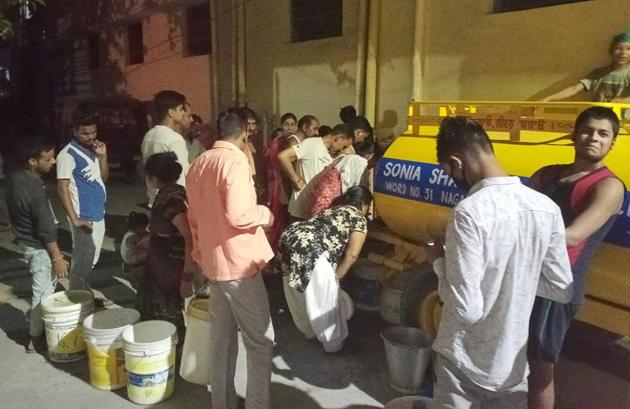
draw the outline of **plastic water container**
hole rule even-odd
[[[81,290],[69,290],[55,293],[47,297],[41,302],[42,316],[45,326],[45,331],[48,348],[48,356],[51,361],[61,363],[73,362],[86,358],[86,345],[82,336],[81,329],[83,320],[94,311],[94,298],[92,292]]]
[[[428,365],[431,359],[431,347],[433,340],[433,336],[427,332],[414,328],[409,327],[393,326],[382,331],[381,336],[384,342],[390,378],[390,386],[396,391],[407,394],[416,394],[419,390],[421,385]]]
[[[210,357],[210,324],[209,299],[205,298],[197,298],[190,303],[185,314],[186,326],[186,331],[179,373],[182,378],[189,382],[200,385],[210,385],[210,368],[211,364]]]
[[[175,387],[175,347],[178,341],[176,326],[166,321],[152,320],[139,323],[125,329],[122,334],[125,359],[125,366],[128,374],[127,379],[127,391],[129,400],[135,403],[147,405],[159,403],[172,395]]]
[[[122,337],[122,332],[128,327],[136,323],[140,318],[140,313],[134,309],[124,308],[116,308],[97,312],[87,317],[83,322],[83,337],[87,345],[90,376],[90,382],[93,387],[103,390],[112,390],[119,389],[125,386],[127,382],[127,373],[125,369],[125,364]]]

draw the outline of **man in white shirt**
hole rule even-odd
[[[70,289],[89,289],[88,277],[99,259],[105,234],[106,192],[105,184],[109,175],[106,144],[97,139],[97,113],[88,107],[78,109],[74,116],[73,138],[59,153],[56,159],[57,167],[57,190],[63,206],[67,214],[72,238],[72,258],[69,279]]]
[[[331,133],[323,137],[314,137],[305,139],[301,143],[288,148],[278,154],[278,158],[284,171],[294,186],[294,190],[291,195],[288,207],[289,214],[295,219],[305,219],[305,214],[302,204],[299,198],[302,191],[308,182],[328,165],[332,162],[332,156],[336,155],[344,149],[352,144],[353,140],[353,134],[351,128],[345,124],[339,124],[334,127]]]
[[[529,319],[536,294],[563,303],[570,301],[572,294],[572,277],[565,241],[565,230],[560,209],[547,197],[521,184],[519,178],[508,176],[496,159],[490,140],[482,127],[471,119],[460,117],[445,118],[438,133],[437,156],[441,167],[462,189],[471,186],[469,195],[456,206],[446,232],[445,255],[434,261],[434,269],[439,278],[439,293],[444,304],[442,318],[434,344],[436,381],[434,396],[436,408],[459,408],[485,407],[518,409],[527,407],[527,384],[528,366],[526,353]]]
[[[191,114],[191,122],[190,126],[188,130],[184,135],[186,141],[186,145],[188,150],[188,160],[190,164],[206,150],[202,144],[199,139],[202,133],[203,121],[200,116],[195,114]]]
[[[189,166],[188,149],[185,138],[182,135],[189,127],[191,123],[190,108],[184,95],[172,90],[164,90],[156,94],[154,98],[154,106],[157,117],[158,124],[151,129],[145,134],[141,147],[142,159],[144,164],[152,154],[170,151],[175,153],[178,161],[182,167],[182,172],[177,182],[180,186],[185,186],[185,177]],[[158,191],[147,181],[147,194],[149,201],[149,206],[151,206]]]

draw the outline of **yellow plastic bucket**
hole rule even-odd
[[[90,375],[90,382],[93,387],[103,390],[112,390],[119,389],[125,386],[127,382],[127,373],[125,369],[125,364],[122,340],[122,333],[125,329],[139,320],[140,312],[127,308],[116,308],[97,312],[87,317],[83,322],[83,336],[87,346]]]
[[[47,342],[49,359],[54,362],[63,363],[78,361],[85,358],[86,345],[81,332],[81,324],[86,317],[94,312],[94,297],[90,291],[76,290],[70,290],[55,293],[45,298],[41,303],[42,311],[42,319],[45,325],[45,331]]]
[[[165,321],[153,320],[139,323],[125,329],[122,334],[125,359],[125,365],[127,372],[127,391],[129,400],[135,403],[147,405],[161,402],[173,394],[175,386],[175,347],[178,341],[176,327],[171,323]]]

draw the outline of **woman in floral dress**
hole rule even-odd
[[[357,350],[346,342],[348,335],[348,329],[345,312],[339,301],[339,286],[338,281],[346,275],[352,265],[358,258],[367,234],[367,213],[372,200],[372,195],[368,189],[362,186],[354,186],[346,191],[332,208],[324,210],[311,219],[290,225],[281,236],[279,252],[284,279],[284,291],[291,314],[297,327],[308,338],[318,338],[326,352],[337,354],[348,354]]]

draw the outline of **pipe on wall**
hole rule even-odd
[[[237,100],[238,106],[246,106],[248,101],[247,94],[247,77],[246,73],[247,67],[246,62],[246,0],[238,0],[237,23],[238,28],[237,45],[237,60],[238,64],[237,75],[238,75],[237,82],[238,89],[237,90]]]
[[[232,30],[231,55],[232,62],[231,67],[232,98],[231,99],[233,108],[234,107],[238,106],[239,99],[238,90],[238,42],[239,28],[237,23],[238,17],[238,13],[237,9],[239,0],[232,0],[232,5],[231,16],[232,22],[231,26]]]
[[[376,124],[378,104],[377,100],[378,96],[379,46],[380,18],[381,0],[369,0],[368,20],[367,41],[366,76],[365,77],[365,108],[364,115],[372,124]]]
[[[219,78],[219,47],[218,34],[219,30],[217,28],[218,21],[217,16],[217,0],[213,0],[209,2],[210,11],[211,47],[211,53],[210,57],[211,61],[211,67],[210,71],[212,87],[211,93],[212,97],[210,105],[210,109],[212,117],[216,116],[218,112],[220,93],[218,76]]]
[[[369,6],[367,1],[358,1],[358,23],[357,46],[357,61],[356,80],[354,104],[358,112],[362,114],[365,110],[365,93],[367,57],[367,45],[368,37],[367,33],[369,21]]]
[[[415,16],[414,39],[414,46],[412,66],[412,96],[413,100],[418,101],[422,100],[423,90],[422,82],[424,75],[424,56],[426,9],[425,0],[416,0],[415,5]]]

